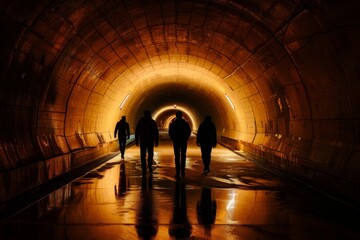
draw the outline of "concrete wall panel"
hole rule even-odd
[[[57,155],[68,153],[69,149],[65,138],[64,129],[65,114],[60,112],[47,112],[43,111],[38,113],[38,118],[37,139],[38,143],[44,157],[45,158],[50,158]]]

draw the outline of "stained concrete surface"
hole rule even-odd
[[[174,178],[175,172],[171,141],[163,137],[159,147],[155,149],[155,170],[153,175],[141,176],[139,148],[132,146],[127,149],[124,162],[118,155],[80,178],[48,195],[18,214],[0,224],[0,239],[105,239],[243,239],[249,240],[272,239],[289,239],[293,240],[308,239],[360,239],[359,223],[357,210],[328,198],[311,189],[268,171],[245,157],[219,145],[213,150],[211,168],[211,172],[206,175],[202,174],[202,165],[199,147],[195,146],[194,138],[190,138],[187,159],[186,177],[178,181]]]

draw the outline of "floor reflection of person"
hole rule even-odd
[[[169,225],[169,235],[177,239],[186,239],[190,237],[192,233],[192,227],[187,215],[186,191],[186,187],[184,183],[178,182],[176,182],[175,188],[175,192],[173,209],[173,213],[171,221]]]
[[[126,178],[126,174],[125,161],[121,161],[123,162],[120,162],[120,174],[118,188],[117,190],[115,185],[115,195],[121,197],[119,196],[123,196],[126,193],[127,189],[127,182],[128,182]]]
[[[152,182],[152,175],[150,175],[147,182],[146,176],[142,177],[141,187],[140,200],[137,214],[136,215],[136,229],[139,239],[150,239],[154,238],[157,234],[158,230],[158,223],[157,212],[155,208],[153,197]]]
[[[196,209],[197,211],[197,219],[199,224],[204,226],[205,230],[206,233],[210,234],[211,229],[212,225],[215,221],[216,215],[217,205],[216,200],[212,199],[211,188],[209,188],[203,187],[202,190],[200,199],[197,203]]]

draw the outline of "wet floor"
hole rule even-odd
[[[186,178],[176,181],[171,142],[167,139],[161,139],[159,148],[155,148],[155,157],[154,174],[142,177],[139,159],[139,148],[132,146],[127,149],[124,162],[119,155],[73,182],[57,190],[13,217],[0,224],[0,239],[72,239],[76,240],[115,239],[233,239],[248,240],[289,239],[293,240],[348,239],[360,239],[360,229],[359,212],[325,197],[305,187],[283,178],[279,177],[250,161],[240,154],[235,153],[219,145],[213,150],[211,168],[211,173],[202,175],[202,163],[199,149],[192,138],[189,142],[187,158]]]

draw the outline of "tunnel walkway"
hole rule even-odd
[[[199,149],[195,144],[194,138],[190,139],[187,157],[186,178],[176,182],[174,177],[175,173],[171,141],[163,135],[159,147],[155,149],[155,157],[154,174],[142,177],[139,159],[139,149],[133,145],[126,150],[125,162],[117,155],[105,163],[65,186],[55,191],[6,221],[0,224],[0,239],[77,239],[222,239],[258,239],[289,239],[293,240],[308,239],[360,239],[360,232],[357,219],[358,213],[317,193],[284,178],[277,176],[243,157],[219,145],[214,150],[212,156],[211,172],[206,175],[202,174],[202,163]]]

